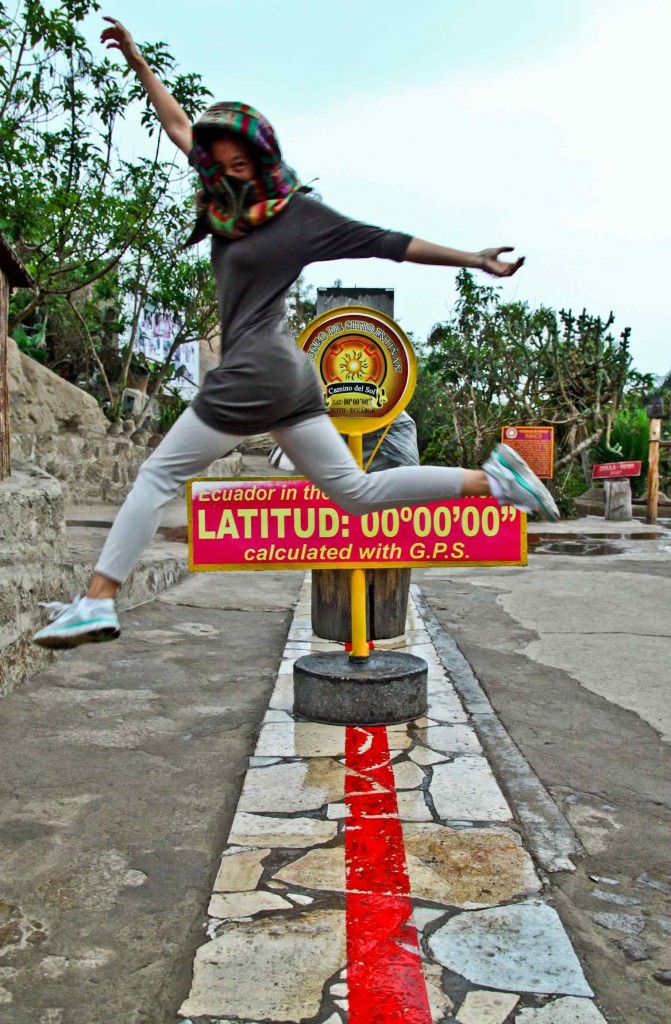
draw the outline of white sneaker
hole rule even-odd
[[[50,624],[38,631],[33,637],[33,642],[43,647],[55,649],[71,648],[87,643],[112,640],[120,637],[120,627],[113,599],[93,599],[76,597],[71,603],[54,602],[40,603],[40,606],[50,610]]]
[[[483,470],[496,481],[502,496],[494,495],[501,504],[510,504],[523,511],[539,513],[542,517],[550,521],[558,521],[560,517],[559,511],[550,493],[533,472],[524,460],[509,446],[501,443],[497,445],[487,461],[483,465]]]

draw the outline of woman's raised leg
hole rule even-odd
[[[349,514],[360,515],[379,509],[461,497],[471,472],[460,468],[434,467],[402,467],[364,474],[328,416],[324,415],[272,432],[275,439],[297,468]],[[477,474],[483,489],[477,493],[488,493],[486,476]]]
[[[346,511],[356,516],[380,509],[457,498],[464,496],[492,495],[500,504],[510,504],[522,510],[536,512],[550,520],[555,520],[560,516],[551,495],[520,457],[506,445],[498,445],[480,470],[431,466],[401,467],[368,474],[362,472],[328,416],[324,415],[273,432],[275,439],[300,471]]]

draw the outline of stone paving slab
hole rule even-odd
[[[207,928],[209,940],[197,951],[191,992],[179,1011],[185,1021],[211,1024],[271,1022],[335,1024],[385,1023],[384,999],[368,1017],[359,1010],[350,1017],[347,954],[350,900],[397,898],[373,895],[381,889],[353,889],[346,853],[346,829],[357,827],[347,808],[354,792],[366,801],[368,823],[400,823],[412,912],[408,927],[390,937],[391,955],[419,958],[421,994],[403,1019],[413,1024],[454,1021],[463,1024],[565,1024],[606,1024],[556,910],[544,898],[542,884],[507,803],[482,751],[472,723],[447,676],[412,597],[408,608],[408,641],[395,640],[393,646],[416,653],[428,662],[430,698],[427,718],[387,728],[391,792],[348,761],[349,729],[295,720],[292,714],[292,668],[294,659],[318,644],[319,649],[338,650],[342,645],[311,639],[309,577],[303,586],[274,691],[248,771],[215,886]],[[366,726],[354,731],[365,738]],[[370,992],[371,1006],[379,993]]]

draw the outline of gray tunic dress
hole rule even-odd
[[[221,364],[207,374],[192,409],[208,425],[223,432],[241,435],[268,431],[318,416],[326,412],[321,385],[311,361],[299,348],[284,326],[286,291],[309,263],[350,258],[381,258],[402,262],[411,236],[353,221],[303,194],[297,194],[281,214],[237,241],[212,238],[212,264],[217,284],[221,333]]]

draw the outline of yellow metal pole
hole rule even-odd
[[[351,660],[357,660],[366,659],[369,655],[369,649],[366,624],[366,573],[364,569],[353,569],[351,573],[351,607],[352,641]],[[349,447],[360,468],[363,468],[363,446],[361,434],[351,434],[349,438]]]

